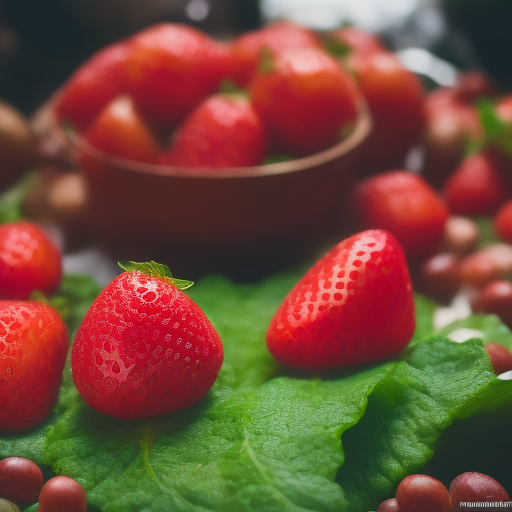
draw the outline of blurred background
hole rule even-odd
[[[157,21],[181,21],[197,26],[217,37],[226,38],[277,19],[287,18],[316,29],[330,29],[345,23],[351,23],[379,34],[393,50],[399,51],[410,47],[425,49],[461,69],[477,66],[482,67],[508,86],[512,75],[505,58],[512,49],[512,39],[509,28],[512,17],[512,1],[506,0],[357,0],[222,0],[0,0],[0,96],[28,115],[39,105],[93,52],[108,43],[131,34]],[[410,67],[421,66],[421,62],[409,63]],[[415,59],[425,58],[417,53]]]

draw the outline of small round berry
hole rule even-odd
[[[461,285],[461,281],[459,265],[459,259],[455,254],[446,252],[436,254],[428,258],[422,265],[420,270],[419,283],[421,291],[428,296],[444,303],[449,303],[456,294]]]
[[[75,480],[66,476],[61,475],[52,478],[45,483],[41,491],[39,498],[39,507],[38,512],[87,512],[87,499],[86,492],[82,486]]]
[[[381,503],[377,511],[378,512],[399,512],[399,510],[397,502],[395,498],[391,498],[386,500]]]
[[[512,370],[512,351],[506,347],[497,343],[491,342],[486,345],[485,348],[489,355],[494,370],[497,375],[507,372]]]
[[[453,512],[458,512],[466,510],[465,504],[469,502],[509,502],[510,499],[508,494],[501,484],[491,477],[482,473],[474,472],[467,472],[458,476],[451,482],[449,490],[453,505]],[[475,511],[483,511],[504,510],[501,508],[496,508],[482,507],[484,508],[471,507],[470,510]]]
[[[28,459],[20,457],[9,457],[0,461],[0,497],[15,503],[25,508],[27,506],[37,502],[39,494],[43,485],[43,475],[39,466],[32,461]]]
[[[404,478],[397,488],[396,495],[396,499],[398,506],[400,512],[451,512],[451,498],[449,493],[445,486],[438,480],[430,476],[419,474],[415,474]]]
[[[512,282],[505,280],[495,280],[486,285],[482,290],[477,306],[479,311],[486,313],[495,314],[499,316],[503,323],[504,323],[510,328],[512,328]]]

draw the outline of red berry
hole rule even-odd
[[[122,93],[124,88],[127,51],[127,43],[123,41],[106,47],[95,54],[81,66],[77,70],[64,85],[56,97],[55,110],[59,119],[63,121],[69,121],[76,130],[83,130],[92,121],[109,102]]]
[[[490,153],[480,152],[466,157],[456,169],[449,175],[442,188],[444,196],[452,214],[465,215],[492,215],[510,195],[511,191],[510,184],[506,177],[500,161]]]
[[[363,144],[358,165],[363,166],[368,171],[372,171],[404,166],[405,156],[415,143],[419,143],[425,123],[424,102],[424,92],[420,79],[405,67],[393,53],[384,51],[359,52],[349,53],[346,59],[346,66],[352,71],[359,89],[367,103],[372,117],[372,131]]]
[[[406,347],[412,336],[415,326],[415,313],[411,280],[402,249],[394,237],[385,231],[371,230],[353,236],[341,242],[311,268],[289,293],[279,308],[271,322],[267,334],[267,345],[271,353],[283,363],[303,369],[325,369],[365,363],[397,355]]]
[[[60,475],[49,479],[44,485],[41,491],[39,499],[39,505],[38,512],[87,512],[87,497],[86,492],[82,486],[75,480],[66,476]]]
[[[140,418],[169,413],[192,405],[207,393],[215,381],[223,361],[223,350],[220,338],[204,313],[178,286],[180,282],[172,278],[168,268],[153,263],[137,264],[113,280],[96,299],[85,316],[74,341],[71,360],[73,379],[79,392],[90,406],[106,414],[125,419]]]
[[[466,472],[455,478],[450,485],[450,493],[453,505],[453,512],[459,512],[467,510],[474,510],[479,512],[504,510],[502,507],[483,506],[481,507],[465,505],[469,502],[488,502],[493,503],[497,502],[508,503],[510,499],[508,494],[501,484],[491,477],[487,475],[476,472]]]
[[[54,243],[40,227],[30,222],[23,221],[0,225],[0,299],[28,299],[33,291],[38,290],[45,294],[51,294],[59,285],[62,275],[62,261],[60,252]]]
[[[137,109],[131,97],[126,95],[116,97],[107,105],[83,133],[84,140],[95,149],[106,155],[133,161],[151,163],[156,163],[160,157],[160,149],[155,133]],[[81,153],[81,162],[85,169],[90,171],[99,157],[90,155],[87,148]]]
[[[66,326],[56,311],[48,305],[33,301],[0,301],[0,430],[19,430],[32,427],[47,416],[56,403],[68,348],[68,338]]]
[[[493,218],[493,226],[495,230],[502,240],[507,242],[512,243],[512,198],[503,203],[495,214]]]
[[[384,52],[388,51],[377,36],[365,30],[352,26],[345,26],[329,31],[326,35],[328,49],[333,49],[333,53],[342,56],[349,55],[352,53],[363,53]]]
[[[396,496],[399,512],[451,512],[451,500],[449,492],[443,484],[438,480],[427,475],[415,474],[404,478],[397,488]]]
[[[485,348],[491,360],[491,363],[496,374],[499,375],[508,371],[512,371],[512,351],[502,345],[493,342],[486,344]]]
[[[391,499],[386,500],[381,503],[377,511],[378,512],[399,512],[399,510],[397,502],[395,498],[391,498]]]
[[[443,238],[444,227],[449,215],[449,211],[442,197],[421,177],[411,172],[403,170],[393,170],[371,176],[360,182],[356,187],[353,198],[353,212],[363,228],[379,228],[387,230],[393,234],[404,248],[407,256],[415,260],[423,259],[435,250]]]
[[[231,57],[227,46],[214,40],[205,33],[191,26],[177,23],[161,23],[148,28],[134,36],[129,43],[129,54],[127,58],[127,92],[133,96],[138,107],[151,122],[163,128],[173,128],[181,122],[203,98],[217,90],[222,79],[229,75],[231,68]]]
[[[11,501],[24,508],[37,502],[43,483],[43,475],[39,466],[29,459],[18,457],[9,457],[0,461],[0,497]]]
[[[250,90],[254,107],[261,116],[267,127],[270,140],[276,153],[282,153],[298,156],[308,155],[332,146],[351,130],[357,119],[360,100],[360,95],[353,80],[335,59],[322,50],[308,48],[287,50],[275,54],[269,60],[268,67],[257,74],[250,85]]]
[[[273,52],[299,48],[313,48],[322,49],[322,43],[313,30],[299,25],[290,21],[282,21],[270,24],[262,28],[242,34],[233,40],[231,47],[231,51],[233,58],[233,79],[239,87],[246,87],[255,74],[262,60],[265,51]]]
[[[248,167],[262,164],[267,154],[267,137],[263,123],[247,98],[241,95],[219,95],[212,95],[199,105],[176,131],[168,155],[168,161],[169,165],[202,168]]]

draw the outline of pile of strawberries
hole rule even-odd
[[[73,74],[54,98],[53,105],[59,121],[70,123],[94,149],[112,156],[139,162],[201,168],[250,167],[277,160],[297,158],[318,152],[335,144],[350,134],[365,100],[372,113],[375,127],[365,150],[365,166],[397,164],[419,136],[424,122],[422,86],[419,79],[405,68],[374,36],[353,28],[345,28],[322,34],[290,22],[279,22],[239,36],[228,42],[219,41],[192,27],[175,23],[158,24],[103,49],[94,55]],[[92,165],[88,159],[84,167]]]

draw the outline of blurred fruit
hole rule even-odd
[[[99,51],[79,67],[62,87],[55,98],[55,111],[59,121],[69,122],[75,129],[80,131],[87,127],[108,103],[118,96],[123,93],[125,85],[126,62],[128,54],[128,44],[124,40],[106,47]]]
[[[27,120],[24,115],[15,108],[4,102],[0,101],[0,191],[11,185],[21,178],[37,161],[36,148],[36,140]]]
[[[191,113],[176,131],[172,139],[167,157],[167,163],[174,166],[205,168],[216,168],[247,167],[261,165],[267,155],[268,145],[266,132],[262,121],[246,96],[240,94],[224,95],[219,94],[208,97]]]
[[[194,27],[177,23],[162,23],[150,27],[132,37],[129,44],[126,66],[127,77],[126,92],[133,96],[138,108],[149,121],[162,128],[171,129],[178,125],[207,95],[217,91],[221,81],[230,75],[233,63],[227,45],[219,42]]]
[[[233,40],[230,45],[233,58],[233,80],[240,87],[246,87],[256,73],[266,52],[272,53],[288,49],[309,48],[322,49],[322,43],[318,36],[313,30],[289,21],[282,21],[274,23],[253,31],[244,33]]]
[[[354,220],[364,229],[378,228],[387,230],[394,235],[403,247],[408,257],[415,261],[425,259],[428,255],[433,253],[442,241],[445,224],[449,217],[449,211],[443,199],[421,176],[405,170],[393,170],[370,176],[357,184],[354,191],[352,202],[352,209]]]
[[[272,149],[276,154],[283,153],[298,157],[314,153],[330,147],[349,134],[356,122],[360,105],[360,95],[352,78],[345,72],[337,61],[322,50],[312,49],[296,49],[279,52],[269,57],[265,67],[261,67],[250,86],[250,91],[254,107],[261,117],[267,127]]]

